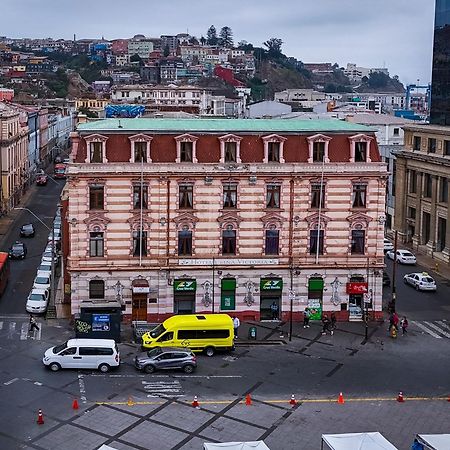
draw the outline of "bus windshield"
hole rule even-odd
[[[157,327],[150,331],[150,336],[155,339],[156,338],[160,336],[160,335],[166,331],[166,330],[163,325],[164,324],[159,324]]]

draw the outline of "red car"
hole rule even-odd
[[[48,181],[48,176],[45,174],[41,174],[37,176],[36,180],[36,184],[42,186],[46,185]]]

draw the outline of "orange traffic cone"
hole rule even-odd
[[[341,391],[338,397],[338,401],[336,401],[340,404],[344,404],[345,403],[344,398],[342,393]]]
[[[297,402],[295,398],[295,395],[293,394],[292,393],[291,398],[289,402],[292,406],[294,406],[298,403]]]
[[[40,409],[39,408],[38,413],[37,424],[42,425],[40,424],[44,424],[44,420],[42,410]]]
[[[449,394],[447,401],[450,402],[450,396]]]
[[[128,397],[127,406],[134,406],[135,403],[134,402],[131,396]]]
[[[192,401],[192,406],[196,408],[199,408],[199,404],[197,396],[194,396],[193,403]]]
[[[402,391],[400,391],[398,395],[397,400],[399,402],[404,402],[404,399]]]
[[[248,406],[252,405],[252,400],[250,394],[247,394],[245,400],[245,404]]]
[[[78,402],[76,398],[73,401],[72,407],[74,410],[78,410],[79,408]]]

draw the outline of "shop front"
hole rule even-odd
[[[231,311],[236,309],[236,278],[225,278],[221,280],[221,296],[220,311]]]
[[[368,283],[364,281],[364,277],[360,276],[355,276],[350,278],[350,282],[348,282],[346,287],[346,291],[349,296],[349,320],[363,320],[364,297],[368,294]]]
[[[174,314],[195,314],[195,308],[196,290],[197,284],[195,279],[179,279],[174,281]]]
[[[322,316],[323,306],[323,299],[324,281],[322,277],[311,277],[308,281],[308,303],[307,308],[310,314],[310,320],[321,320]]]
[[[149,284],[147,280],[143,278],[138,278],[132,281],[132,321],[147,321],[147,311],[148,295],[150,291]]]
[[[260,320],[280,320],[281,316],[282,294],[283,282],[282,278],[261,278],[260,283]]]

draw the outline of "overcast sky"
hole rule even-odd
[[[235,42],[245,40],[260,47],[264,41],[272,37],[281,38],[284,42],[282,50],[286,55],[295,57],[305,62],[336,62],[342,66],[352,62],[364,67],[387,67],[392,75],[397,74],[404,83],[429,83],[431,76],[431,64],[434,18],[434,0],[216,0],[50,0],[0,0],[0,35],[11,37],[47,37],[72,39],[74,32],[78,38],[99,38],[103,36],[107,39],[131,37],[136,34],[143,34],[150,37],[187,32],[200,38],[212,24],[219,30],[223,26],[229,26],[233,32]]]

